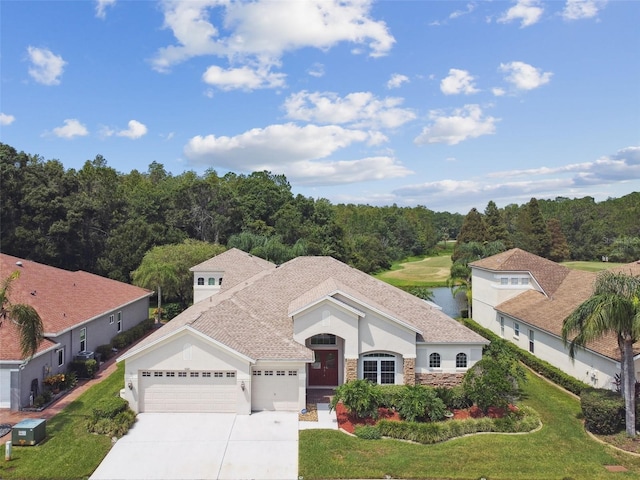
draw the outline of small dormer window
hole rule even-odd
[[[197,280],[197,285],[202,286],[204,286],[204,279],[203,277],[199,277]]]
[[[223,281],[222,276],[220,279],[219,277],[218,285],[221,286],[222,284],[222,279]]]
[[[521,284],[524,285],[528,285],[529,283],[529,278],[525,277],[521,278]]]
[[[215,278],[211,277],[209,277],[208,280],[208,285],[211,286],[215,286],[216,282]]]
[[[508,278],[506,277],[501,277],[500,280],[501,285],[507,285],[508,283]]]

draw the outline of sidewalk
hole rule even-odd
[[[25,419],[44,419],[48,420],[56,415],[88,389],[106,378],[116,371],[117,367],[115,359],[134,346],[139,342],[135,344],[131,345],[126,349],[120,351],[111,358],[103,363],[93,379],[87,380],[80,380],[75,388],[65,395],[59,398],[40,412],[16,411],[12,411],[8,409],[0,409],[0,424],[9,424],[14,425]],[[4,436],[0,437],[0,441],[5,441],[10,439],[11,431]]]

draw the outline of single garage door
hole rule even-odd
[[[194,412],[227,412],[232,413],[236,412],[237,392],[236,371],[141,371],[140,375],[141,381],[141,404],[140,411],[153,413],[164,412],[179,412],[183,413]]]
[[[256,369],[252,371],[252,410],[257,411],[265,410],[288,411],[298,411],[298,405],[299,391],[297,370]]]

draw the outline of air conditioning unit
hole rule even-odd
[[[76,354],[76,359],[79,360],[85,360],[94,359],[94,352],[92,351],[85,351],[81,352],[78,352],[77,356]]]

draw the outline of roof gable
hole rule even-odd
[[[569,268],[552,261],[517,248],[516,248],[470,263],[470,267],[499,272],[527,272],[531,274],[546,296],[553,296],[568,274],[570,270]]]

